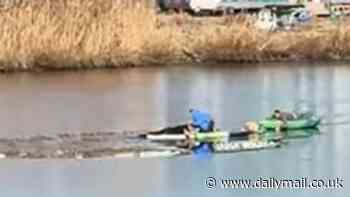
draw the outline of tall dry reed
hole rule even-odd
[[[255,29],[250,20],[240,20],[228,18],[216,19],[194,19],[185,15],[169,16],[157,15],[150,0],[18,0],[13,3],[0,5],[0,70],[17,70],[79,68],[114,67],[131,65],[160,64],[171,62],[198,61],[254,61],[314,59],[344,59],[350,56],[350,30],[346,24],[332,25],[332,28],[321,28],[321,30],[314,28],[290,32],[281,32],[269,33],[261,31]]]
[[[144,51],[148,46],[151,39],[158,41],[154,29],[157,19],[153,10],[147,6],[146,1],[140,0],[135,1],[125,0],[33,0],[19,3],[9,8],[0,10],[0,63],[3,68],[15,68],[28,69],[36,67],[52,67],[56,68],[71,67],[86,67],[115,66],[131,64],[141,64],[140,60]]]

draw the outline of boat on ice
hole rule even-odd
[[[298,115],[297,114],[297,118],[288,120],[285,122],[283,122],[272,117],[269,117],[264,120],[260,121],[259,124],[261,127],[267,130],[274,130],[278,127],[281,127],[281,129],[288,130],[293,130],[310,129],[317,128],[318,126],[321,122],[321,117],[318,116],[312,113],[306,113]]]

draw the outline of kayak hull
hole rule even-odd
[[[214,142],[223,141],[229,137],[230,133],[228,132],[218,131],[214,131],[216,132],[200,133],[195,133],[194,136],[193,135],[195,141],[202,142]],[[146,134],[146,139],[153,141],[179,141],[188,139],[188,137],[186,135],[182,134],[159,134],[154,135],[152,134],[148,134],[147,136]]]
[[[256,142],[248,141],[235,141],[237,142],[225,143],[218,143],[213,145],[214,153],[231,153],[236,152],[249,151],[266,149],[277,148],[281,146],[281,142],[267,141],[260,141]]]
[[[263,128],[267,130],[273,130],[277,128],[277,127],[281,127],[282,129],[289,130],[293,130],[308,129],[317,128],[321,121],[321,119],[320,117],[312,116],[305,119],[291,120],[287,121],[286,123],[282,123],[282,121],[274,119],[266,119],[259,122],[259,123],[261,126]]]
[[[147,136],[146,134],[146,139],[153,141],[174,141],[179,140],[177,141],[185,140],[187,139],[185,135],[183,134],[162,134],[158,135],[148,134]]]
[[[305,129],[301,130],[287,130],[282,132],[281,135],[276,133],[277,132],[265,132],[261,134],[264,137],[262,138],[269,141],[279,138],[281,138],[285,140],[290,140],[294,139],[307,138],[320,133],[321,132],[317,129]]]
[[[213,143],[213,148],[212,153],[231,153],[249,151],[254,151],[266,149],[278,148],[281,146],[281,142],[277,141],[264,141],[254,142],[246,140],[240,140],[242,141],[229,142]],[[122,153],[114,155],[114,158],[170,158],[183,155],[187,155],[192,152],[184,149],[175,148],[172,150],[155,150],[135,152]],[[202,152],[199,153],[195,151],[192,151],[193,154],[201,154]],[[211,152],[206,152],[209,154]]]

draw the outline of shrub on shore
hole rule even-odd
[[[10,6],[0,6],[0,70],[23,70],[110,67],[117,67],[133,65],[160,64],[179,62],[206,61],[234,61],[255,62],[281,60],[328,59],[347,59],[350,55],[350,28],[345,24],[322,26],[321,30],[315,28],[307,28],[296,31],[268,33],[255,29],[250,20],[242,20],[227,18],[194,18],[184,15],[169,16],[156,14],[150,0],[21,0]]]

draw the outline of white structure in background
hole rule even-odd
[[[330,14],[329,10],[325,6],[328,1],[329,3],[329,0],[325,1],[319,0],[308,0],[310,1],[305,1],[303,2],[308,10],[309,10],[314,14],[312,15],[319,16],[326,16],[330,15]]]
[[[225,10],[233,10],[252,9],[262,9],[269,6],[289,6],[294,5],[296,4],[295,0],[221,0],[219,5],[220,9]]]
[[[234,13],[234,11],[253,9],[262,9],[268,6],[291,6],[296,5],[296,0],[188,0],[189,6],[190,9],[196,13],[198,13],[202,11],[223,11],[227,13]]]
[[[338,13],[342,15],[350,15],[350,0],[156,0],[157,4],[163,11],[176,10],[191,11],[196,13],[205,12],[219,12],[232,13],[243,10],[248,11],[253,11],[253,12],[269,7],[300,7],[305,6],[309,10],[316,16],[326,16],[330,15],[330,9],[334,14]]]
[[[213,11],[217,10],[219,3],[223,0],[190,0],[189,3],[189,7],[196,13],[198,13],[202,11]]]
[[[331,0],[330,10],[330,14],[334,16],[349,16],[350,14],[350,0]]]
[[[321,16],[328,16],[332,14],[337,15],[350,15],[350,0],[303,0],[302,3],[314,14],[312,15]]]
[[[257,28],[268,31],[274,31],[278,29],[279,28],[288,30],[293,27],[296,26],[306,24],[312,19],[312,15],[310,11],[304,8],[295,8],[291,14],[286,14],[279,17],[277,17],[276,13],[270,9],[265,9],[261,10],[258,14],[257,20],[255,24]]]
[[[276,14],[275,14],[269,9],[263,9],[258,13],[258,17],[256,22],[255,25],[258,29],[260,29],[268,31],[273,31],[277,30],[278,26],[278,20]]]

